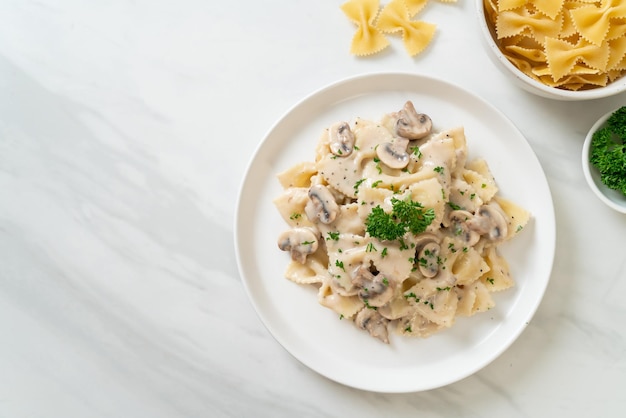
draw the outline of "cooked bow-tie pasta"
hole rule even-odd
[[[401,335],[425,337],[453,325],[456,316],[469,316],[495,306],[491,294],[514,285],[507,262],[498,252],[498,246],[521,231],[529,219],[529,212],[497,195],[498,188],[486,162],[481,159],[468,160],[463,127],[434,133],[429,115],[418,113],[409,100],[400,111],[385,115],[380,122],[357,119],[351,124],[342,120],[324,131],[315,150],[314,161],[300,162],[277,176],[284,190],[275,200],[276,207],[289,227],[278,238],[279,248],[291,254],[285,276],[294,283],[317,286],[319,303],[384,342],[389,343],[389,329]]]

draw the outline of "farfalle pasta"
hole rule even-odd
[[[381,9],[378,0],[350,0],[341,6],[341,9],[352,22],[357,25],[357,30],[353,37],[350,52],[359,56],[371,55],[381,51],[390,45],[384,34],[401,34],[406,51],[411,56],[415,56],[424,50],[430,43],[435,33],[436,25],[426,22],[412,19],[427,5],[428,0],[392,0]],[[447,4],[456,0],[439,0]]]
[[[383,33],[394,33],[398,32],[402,34],[403,41],[405,48],[409,55],[413,56],[421,52],[428,46],[434,35],[436,26],[430,23],[421,21],[412,21],[410,18],[410,12],[404,0],[392,0],[381,11],[377,22],[377,26]],[[413,10],[420,11],[419,5],[416,5]]]
[[[426,337],[452,326],[458,316],[469,316],[491,309],[495,304],[492,294],[515,285],[507,263],[498,250],[500,245],[516,236],[528,222],[530,214],[518,205],[499,196],[496,182],[484,159],[469,160],[464,129],[454,128],[440,132],[432,132],[432,122],[426,114],[418,113],[410,101],[399,111],[387,114],[379,122],[357,119],[352,123],[339,122],[325,129],[315,149],[315,159],[297,163],[277,176],[284,191],[273,201],[288,227],[278,238],[278,247],[292,256],[285,271],[286,278],[298,284],[316,287],[318,303],[387,344],[390,331],[405,336]]]
[[[379,29],[373,26],[379,12],[379,4],[378,0],[350,0],[342,5],[341,8],[348,18],[357,25],[357,30],[353,37],[351,45],[351,53],[358,55],[368,55],[376,53],[382,50],[388,46],[389,42]]]
[[[604,86],[623,76],[626,69],[626,0],[603,0],[599,1],[587,0],[484,0],[485,16],[495,35],[496,41],[504,55],[518,68],[528,76],[551,87],[573,90],[588,89]]]

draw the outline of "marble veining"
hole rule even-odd
[[[624,104],[626,95],[583,103],[556,102],[533,96],[508,83],[484,54],[471,2],[460,0],[445,11],[429,7],[422,16],[438,24],[436,40],[424,54],[412,59],[404,53],[399,37],[392,39],[392,48],[379,56],[361,59],[349,55],[349,42],[354,30],[335,2],[276,1],[252,2],[114,0],[106,2],[7,0],[0,7],[0,258],[0,418],[66,417],[377,417],[381,416],[472,417],[624,416],[626,412],[626,327],[625,322],[626,262],[623,255],[626,218],[604,206],[586,186],[579,161],[584,135],[599,116]],[[516,342],[493,362],[475,374],[443,388],[415,394],[372,394],[331,382],[298,362],[275,341],[257,316],[243,288],[235,260],[233,229],[238,188],[256,147],[276,120],[306,95],[338,79],[374,71],[408,71],[444,78],[483,97],[507,115],[527,138],[545,170],[553,195],[557,224],[557,249],[551,281],[536,315]]]

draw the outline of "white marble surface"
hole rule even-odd
[[[427,51],[412,60],[395,37],[388,52],[363,60],[347,53],[354,28],[339,9],[340,1],[271,0],[267,1],[157,0],[59,1],[3,0],[0,7],[0,418],[43,417],[372,417],[379,416],[464,417],[624,416],[626,412],[626,303],[626,258],[624,252],[626,217],[603,206],[586,186],[579,162],[585,132],[600,115],[625,103],[626,95],[583,103],[556,102],[533,96],[508,83],[483,53],[471,0],[446,5],[434,1],[420,16],[439,25],[435,41]],[[541,161],[552,189],[557,219],[557,250],[551,282],[533,321],[511,348],[477,374],[443,388],[415,394],[381,395],[344,387],[313,373],[288,354],[261,325],[244,291],[235,262],[233,227],[237,190],[254,149],[273,123],[302,97],[327,84],[355,74],[389,70],[435,75],[466,87],[500,108],[523,132]]]

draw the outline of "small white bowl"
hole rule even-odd
[[[614,210],[622,213],[626,213],[626,196],[622,193],[616,190],[611,189],[604,185],[601,180],[599,171],[589,162],[589,158],[592,139],[594,133],[603,127],[608,119],[617,109],[607,113],[603,116],[592,126],[585,139],[582,152],[582,164],[583,172],[589,186],[599,199]]]
[[[542,97],[565,101],[572,101],[596,99],[612,96],[620,93],[626,91],[626,76],[614,81],[603,87],[577,91],[572,91],[548,86],[526,75],[511,63],[501,51],[495,41],[494,36],[488,24],[485,16],[483,0],[475,0],[477,18],[485,43],[488,55],[497,67],[501,69],[516,85],[527,91]]]

